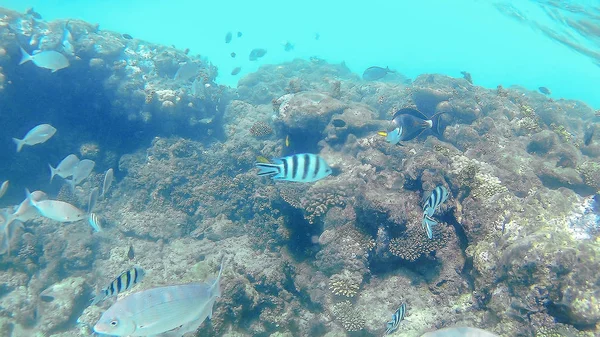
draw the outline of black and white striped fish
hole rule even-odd
[[[122,273],[116,278],[106,287],[102,289],[98,295],[96,295],[92,301],[92,305],[96,304],[110,297],[115,296],[122,292],[130,289],[134,286],[142,281],[145,273],[140,267],[133,267],[133,268]]]
[[[102,223],[100,217],[95,213],[89,213],[88,218],[88,222],[93,229],[97,232],[101,232],[103,230],[102,225]]]
[[[423,206],[423,211],[422,228],[426,229],[427,235],[429,239],[433,239],[433,227],[439,223],[432,218],[435,212],[443,202],[447,200],[449,196],[449,192],[445,187],[440,185],[435,188],[430,195],[426,200]]]
[[[313,182],[325,178],[331,174],[332,170],[323,158],[315,154],[304,153],[275,159],[273,159],[273,163],[266,163],[258,162],[254,165],[260,169],[259,176],[271,176],[275,180],[283,180],[297,182]]]
[[[397,330],[400,323],[403,320],[405,316],[406,310],[406,304],[403,302],[400,306],[392,316],[392,317],[391,321],[387,322],[385,335],[388,335],[392,333]]]

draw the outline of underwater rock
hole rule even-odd
[[[285,128],[289,129],[310,130],[316,132],[323,130],[329,121],[331,116],[345,108],[345,104],[338,100],[319,92],[303,92],[295,94],[287,94],[276,100],[279,107],[277,117],[277,121],[283,124]]]
[[[84,306],[88,304],[87,299],[82,298],[85,288],[85,279],[81,277],[70,277],[55,284],[42,291],[40,295],[41,300],[39,303],[40,317],[40,321],[37,328],[41,331],[48,333],[55,332],[68,328],[70,321],[77,317],[78,310],[83,310]]]
[[[345,141],[348,134],[353,134],[358,137],[365,136],[368,132],[373,133],[379,130],[383,129],[382,123],[376,120],[376,113],[369,108],[368,106],[360,104],[354,104],[345,109],[341,114],[334,114],[324,131],[327,135],[325,140],[331,144]]]

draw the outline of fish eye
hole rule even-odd
[[[110,323],[110,325],[114,327],[118,325],[118,320],[112,320]]]

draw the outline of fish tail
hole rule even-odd
[[[430,118],[432,122],[432,129],[437,135],[441,135],[442,133],[441,125],[440,121],[442,113],[443,114],[447,112],[439,112],[435,114]]]
[[[51,182],[53,181],[53,178],[56,174],[56,169],[54,168],[49,164],[48,165],[50,169],[51,173],[50,183]]]
[[[26,52],[21,46],[20,48],[22,55],[21,59],[19,63],[19,65],[21,65],[29,61],[32,61],[33,59],[33,57]]]
[[[17,153],[20,152],[24,144],[24,140],[19,139],[15,138],[13,138],[13,142],[15,143],[17,147],[16,149]]]
[[[257,163],[254,165],[260,169],[258,176],[271,176],[276,175],[280,173],[280,166],[275,164],[263,163]]]

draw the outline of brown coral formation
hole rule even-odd
[[[358,310],[354,308],[353,304],[349,301],[345,301],[334,304],[331,309],[333,315],[341,324],[347,331],[358,331],[363,329],[365,325],[365,319]]]

